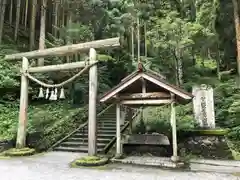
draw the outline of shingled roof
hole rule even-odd
[[[167,82],[165,77],[153,71],[146,70],[144,71],[135,71],[126,77],[117,85],[100,97],[100,102],[105,102],[112,98],[117,94],[127,88],[132,84],[141,78],[143,78],[148,81],[149,81],[158,86],[174,94],[180,98],[185,100],[189,100],[193,98],[193,96],[191,93],[187,92],[179,87],[178,87]]]

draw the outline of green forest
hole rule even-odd
[[[16,60],[7,61],[3,58],[7,54],[54,47],[114,37],[121,37],[121,47],[116,49],[98,50],[99,67],[98,71],[99,85],[98,93],[100,94],[110,89],[123,78],[137,68],[137,63],[140,59],[146,69],[150,69],[166,76],[167,80],[191,92],[194,85],[207,84],[214,88],[214,96],[216,123],[217,127],[229,130],[228,137],[231,141],[236,151],[240,152],[240,88],[240,10],[240,3],[236,0],[147,0],[31,0],[0,0],[0,112],[0,140],[10,140],[16,138],[18,118],[20,87],[20,72],[21,62]],[[72,131],[82,122],[86,120],[88,99],[88,72],[66,87],[66,99],[58,101],[41,100],[37,99],[39,88],[37,84],[30,82],[29,96],[28,123],[28,134],[37,134],[38,141],[33,145],[41,149],[46,149],[60,138]],[[85,61],[89,53],[80,53],[61,57],[54,57],[35,59],[30,60],[31,66],[50,65],[69,62]],[[193,116],[192,103],[177,106],[178,129],[194,129],[196,125]],[[147,109],[145,120],[150,123],[150,127],[161,126],[168,123],[168,113],[164,107]],[[69,78],[78,72],[77,70],[56,72],[35,75],[45,83],[59,83]],[[98,111],[104,107],[99,103]]]

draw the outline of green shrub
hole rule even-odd
[[[28,122],[27,131],[30,138],[31,138],[33,134],[37,133],[38,135],[36,141],[30,142],[29,146],[39,150],[44,150],[50,147],[54,143],[61,138],[73,130],[81,124],[86,118],[86,107],[78,108],[71,108],[70,104],[66,102],[56,102],[52,103],[46,104],[41,105],[29,106],[28,111]],[[0,105],[0,124],[1,122],[0,131],[0,140],[10,140],[15,138],[17,133],[18,119],[18,104]]]
[[[171,130],[170,119],[171,118],[170,105],[164,105],[166,106],[154,107],[149,107],[144,109],[143,114],[143,121],[146,128],[146,132],[155,132],[159,133],[170,134]],[[188,129],[192,129],[195,127],[195,123],[193,118],[191,104],[187,104],[189,105],[180,105],[176,106],[176,113],[177,129],[180,130]],[[140,132],[141,118],[141,114],[139,114],[135,120],[133,124],[134,132],[136,133]]]
[[[232,128],[228,134],[228,138],[234,141],[239,141],[240,143],[240,126],[239,126]],[[240,147],[239,148],[240,150]]]
[[[43,111],[43,110],[39,111],[36,113],[32,114],[30,123],[29,124],[29,133],[36,133],[36,132],[40,134],[40,138],[38,141],[31,145],[32,146],[40,150],[45,150],[62,138],[70,132],[77,128],[81,123],[86,120],[86,107],[72,109],[68,104],[55,104],[55,106],[48,106],[48,110]]]

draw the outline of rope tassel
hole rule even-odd
[[[61,88],[60,96],[59,99],[65,99],[64,88]]]
[[[41,87],[40,86],[38,98],[44,98],[43,88]]]
[[[49,88],[46,89],[46,94],[45,99],[48,99],[49,97]]]
[[[54,100],[57,100],[58,99],[57,94],[58,96],[58,91],[56,87],[55,89],[54,96]]]
[[[54,90],[51,91],[51,95],[49,99],[50,100],[54,100]]]

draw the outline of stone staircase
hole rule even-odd
[[[113,105],[97,117],[97,147],[98,153],[103,152],[104,154],[108,150],[109,146],[113,145],[116,137],[116,109],[114,105]],[[77,152],[88,152],[88,125],[86,124],[85,126],[79,129],[59,144],[53,148],[54,151],[58,151]],[[124,122],[121,126],[121,130],[125,129],[128,125],[129,123],[125,120],[133,113],[127,114]]]

